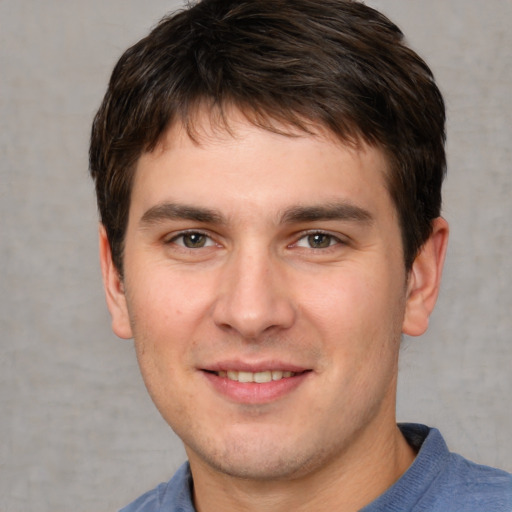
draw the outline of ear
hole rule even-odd
[[[107,305],[111,315],[112,321],[112,329],[115,334],[121,338],[128,339],[133,337],[129,319],[128,311],[123,283],[120,277],[119,273],[112,260],[111,249],[104,226],[100,223],[99,230],[99,244],[100,260]]]
[[[419,336],[427,330],[430,315],[434,308],[438,296],[442,272],[446,253],[449,231],[448,222],[440,217],[433,220],[433,230],[431,235],[422,247],[414,261],[408,277],[406,305],[405,314],[402,329],[403,333],[412,336]]]

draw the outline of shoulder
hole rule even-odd
[[[118,512],[160,512],[165,510],[167,512],[195,512],[192,503],[191,490],[191,479],[189,466],[186,462],[179,469],[170,481],[161,484],[152,490],[147,492],[125,507]]]
[[[421,469],[424,476],[429,473],[429,478],[423,481],[425,486],[423,495],[418,499],[417,506],[414,510],[423,511],[484,512],[512,512],[512,475],[502,470],[474,463],[459,455],[449,451],[440,432],[436,429],[430,428],[426,434],[416,461]]]
[[[412,465],[392,487],[371,504],[364,508],[364,512],[406,512],[512,512],[512,475],[501,470],[477,464],[449,451],[441,434],[437,429],[415,424],[401,424],[400,429],[410,445],[419,453]]]
[[[460,510],[468,511],[505,512],[512,512],[512,475],[502,470],[474,463],[456,454],[451,453],[449,460],[432,485],[438,495],[438,500],[447,503],[457,504]]]

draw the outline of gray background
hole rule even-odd
[[[96,237],[96,215],[92,186],[87,175],[87,150],[90,122],[104,91],[113,64],[127,46],[140,38],[166,12],[182,3],[170,1],[112,0],[0,0],[0,291],[0,322],[2,335],[0,353],[0,511],[113,511],[173,473],[185,454],[147,397],[138,373],[131,343],[118,340],[111,334],[100,282]],[[429,61],[446,96],[449,118],[449,176],[446,183],[444,213],[452,225],[452,236],[442,292],[428,335],[404,341],[399,391],[399,419],[424,422],[440,427],[452,448],[479,462],[512,470],[511,414],[512,304],[511,258],[512,250],[512,2],[508,0],[377,0],[367,2],[382,9],[403,28],[413,46]]]

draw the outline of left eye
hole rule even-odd
[[[301,237],[296,244],[296,246],[317,249],[323,249],[339,243],[339,239],[331,235],[324,233],[314,233]]]
[[[193,249],[206,247],[214,245],[214,243],[211,238],[206,235],[202,233],[196,232],[190,232],[188,233],[184,233],[172,239],[171,242],[189,249]]]

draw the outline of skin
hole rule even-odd
[[[159,411],[184,442],[193,473],[195,506],[199,512],[222,511],[356,510],[373,500],[401,476],[415,456],[395,425],[397,364],[401,334],[420,335],[426,328],[437,297],[448,234],[446,221],[435,219],[433,233],[420,252],[409,274],[405,272],[398,217],[385,185],[386,161],[380,149],[364,146],[350,149],[319,129],[318,135],[285,136],[256,128],[235,112],[230,120],[231,134],[204,121],[199,145],[190,140],[180,125],[172,126],[158,147],[140,158],[136,171],[126,235],[123,282],[113,265],[104,229],[100,227],[100,250],[106,293],[114,332],[122,338],[134,338],[138,360],[146,386]],[[285,383],[239,384],[212,372],[233,369],[258,371],[285,368],[298,372]]]

